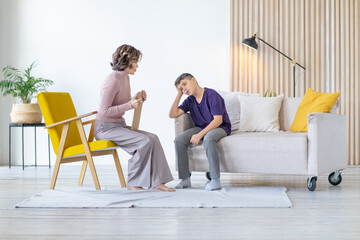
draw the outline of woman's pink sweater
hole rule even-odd
[[[101,94],[101,98],[97,115],[97,119],[103,122],[123,122],[125,121],[123,117],[126,111],[132,109],[131,103],[130,102],[131,98],[129,77],[127,73],[123,71],[113,71],[105,80],[102,87]]]

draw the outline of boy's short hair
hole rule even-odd
[[[194,76],[189,73],[184,73],[182,74],[177,78],[175,82],[175,86],[177,86],[180,82],[182,80],[186,78],[187,79],[191,80],[193,77]]]

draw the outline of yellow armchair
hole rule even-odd
[[[96,111],[86,114],[78,116],[69,93],[61,92],[42,92],[36,95],[41,109],[50,138],[56,155],[56,160],[50,188],[54,189],[61,164],[70,162],[83,161],[82,167],[78,184],[82,186],[86,170],[88,164],[89,166],[96,189],[99,190],[101,189],[97,175],[93,159],[94,156],[113,155],[117,171],[120,181],[122,187],[126,187],[122,169],[116,149],[118,146],[111,141],[105,140],[94,141],[94,129],[95,119],[84,122],[81,119],[98,113]],[[83,126],[87,124],[91,124],[88,140],[86,134]]]

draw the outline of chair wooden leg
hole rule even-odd
[[[87,167],[87,162],[85,159],[83,162],[81,171],[79,179],[78,185],[82,185],[84,180],[85,175]]]
[[[122,187],[126,187],[126,183],[124,177],[122,169],[118,155],[116,150],[117,149],[113,150],[113,154],[114,160],[116,167],[117,171],[120,181]]]
[[[91,154],[86,154],[87,156],[87,161],[89,165],[90,170],[92,175],[96,190],[101,190],[101,189],[98,178],[94,163],[92,158]]]
[[[54,170],[51,182],[50,189],[54,189],[55,187],[56,182],[60,166],[62,157],[63,155],[65,143],[67,135],[70,125],[70,123],[66,123],[63,127],[59,145],[59,149],[57,154],[57,158],[55,164]]]
[[[55,187],[56,182],[58,175],[59,169],[60,167],[61,157],[58,155],[56,160],[53,173],[51,182],[50,189],[54,189]]]
[[[96,190],[101,190],[101,189],[98,178],[93,160],[89,147],[86,136],[81,120],[79,119],[80,120],[76,120],[76,122],[79,132],[84,148],[87,161],[89,165],[90,170],[92,175]]]

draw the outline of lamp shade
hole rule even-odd
[[[250,37],[252,38],[247,38],[242,41],[242,44],[246,45],[246,46],[256,49],[258,48],[258,44],[256,42],[256,37],[254,36]]]

